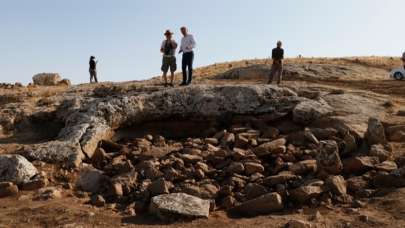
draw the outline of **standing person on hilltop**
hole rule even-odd
[[[181,29],[180,30],[183,36],[181,43],[179,53],[183,53],[182,60],[182,68],[183,80],[180,86],[183,86],[191,84],[192,80],[193,68],[194,54],[193,49],[195,48],[196,44],[193,35],[189,34],[188,35],[188,31],[186,27],[181,27]]]
[[[404,52],[401,59],[403,62],[403,66],[405,70],[405,52]]]
[[[93,77],[95,81],[95,83],[98,83],[97,74],[96,66],[98,62],[99,61],[96,61],[94,56],[91,56],[90,58],[89,65],[90,81],[91,84],[93,81]]]
[[[272,57],[273,63],[271,68],[271,72],[269,78],[268,84],[271,84],[273,81],[275,75],[277,78],[277,83],[279,86],[282,80],[283,68],[284,50],[280,47],[282,47],[282,42],[280,41],[277,42],[277,47],[272,50]]]
[[[173,84],[174,78],[174,72],[176,71],[177,67],[175,54],[178,45],[177,44],[172,38],[173,33],[169,30],[167,30],[164,34],[166,38],[162,43],[161,46],[160,50],[163,54],[162,65],[161,69],[163,73],[164,85],[166,87],[169,85],[172,87],[175,85]],[[171,74],[170,83],[170,84],[167,83],[167,73],[170,67],[170,69]]]

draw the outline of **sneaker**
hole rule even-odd
[[[187,84],[183,82],[179,85],[182,86],[186,86]]]
[[[171,87],[174,87],[174,84],[173,83],[169,83],[170,88]]]

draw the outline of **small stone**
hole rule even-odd
[[[160,195],[162,194],[166,194],[170,193],[170,188],[172,188],[173,184],[170,182],[166,181],[162,178],[159,179],[153,182],[152,183],[149,187],[149,191],[152,196]]]
[[[359,220],[365,223],[368,223],[369,221],[369,217],[366,215],[360,215],[359,218]]]
[[[369,157],[370,156],[378,157],[380,161],[385,161],[389,159],[392,156],[390,152],[386,150],[384,146],[380,144],[375,145],[371,146],[369,153]]]
[[[246,138],[240,134],[239,133],[236,137],[235,141],[235,145],[233,146],[240,148],[244,148],[244,149],[248,147],[249,145],[249,140],[250,139]]]
[[[290,173],[282,173],[280,174],[266,177],[263,181],[264,184],[270,186],[275,186],[278,184],[284,184],[290,181],[300,180],[300,177]]]
[[[255,148],[254,151],[255,154],[260,157],[265,156],[271,154],[280,154],[285,152],[286,150],[285,143],[286,145],[286,140],[285,138],[281,138],[267,143],[265,143]]]
[[[391,172],[397,169],[398,169],[398,167],[396,163],[392,161],[385,161],[379,164],[375,165],[375,169],[381,171],[387,172]]]
[[[366,203],[362,201],[358,200],[354,200],[352,205],[353,205],[354,208],[362,208],[366,206]]]
[[[91,201],[91,204],[97,207],[101,207],[105,206],[106,202],[103,196],[99,195],[93,195],[91,198],[90,203]]]
[[[310,199],[314,197],[318,197],[323,191],[321,187],[317,186],[302,186],[300,187],[290,191],[291,197],[295,200],[301,203],[304,203]]]
[[[149,134],[145,136],[145,139],[151,142],[153,141],[153,136]]]
[[[232,196],[228,196],[226,197],[222,200],[221,207],[225,209],[226,210],[227,210],[234,207],[235,206],[237,202],[235,198]]]
[[[182,154],[181,153],[180,158],[184,160],[184,162],[189,163],[196,163],[203,160],[201,156],[188,154]]]
[[[268,193],[257,198],[243,202],[242,204],[232,209],[231,211],[240,215],[245,216],[254,216],[258,215],[267,214],[283,210],[284,206],[283,204],[282,197],[277,193]]]
[[[205,143],[213,145],[218,145],[219,142],[217,138],[206,138],[204,139]]]
[[[289,166],[289,170],[296,174],[301,175],[311,173],[316,173],[317,171],[317,161],[315,160],[306,160],[295,163],[291,166]]]
[[[295,220],[291,220],[286,224],[286,228],[312,228],[312,224],[308,222],[301,220],[297,220],[293,219]]]
[[[37,199],[45,200],[58,199],[62,198],[62,192],[58,189],[54,187],[47,187],[38,190],[38,195]]]
[[[346,195],[347,191],[347,187],[345,179],[344,180],[343,176],[329,176],[326,180],[325,184],[326,184],[328,188],[332,190],[333,193],[337,195]]]
[[[312,221],[319,222],[323,220],[323,217],[321,213],[317,210],[313,216],[311,218]]]
[[[320,144],[320,149],[319,153],[317,157],[318,169],[326,173],[334,174],[335,175],[340,174],[343,169],[343,165],[340,158],[339,153],[338,146],[336,142],[336,141],[331,140],[327,140],[325,141],[321,141]]]
[[[19,191],[17,186],[11,182],[0,182],[0,198],[4,197],[15,196],[17,195]]]
[[[370,118],[368,123],[368,127],[367,131],[364,136],[366,141],[370,146],[376,144],[386,144],[387,142],[385,133],[385,129],[383,125],[378,119],[374,118]]]
[[[245,171],[247,175],[250,175],[256,173],[260,173],[264,172],[264,168],[263,165],[259,164],[260,163],[250,162],[246,162],[245,164],[244,162]]]
[[[262,195],[266,194],[268,192],[264,186],[257,184],[253,183],[249,183],[245,188],[246,196],[248,200],[256,198],[261,196]]]
[[[231,174],[238,173],[236,174],[241,174],[245,171],[245,167],[244,167],[243,163],[237,162],[233,162],[228,166],[227,171],[227,172]]]
[[[374,168],[374,164],[375,165],[379,163],[378,158],[374,157],[364,156],[354,157],[347,159],[343,161],[344,172],[348,174],[360,174],[368,171]]]

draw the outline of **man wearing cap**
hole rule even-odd
[[[182,68],[183,80],[181,84],[179,85],[183,86],[191,84],[192,81],[193,67],[194,54],[193,49],[195,48],[196,44],[193,35],[189,34],[187,28],[185,27],[181,27],[180,30],[183,36],[180,48],[179,53],[183,53],[182,60]]]
[[[280,41],[277,42],[277,47],[272,50],[272,55],[273,63],[271,68],[271,72],[269,78],[268,84],[271,84],[273,81],[275,75],[277,78],[277,83],[279,86],[282,80],[283,67],[284,51],[281,47],[282,46],[282,42]]]
[[[96,61],[94,56],[91,56],[89,62],[89,67],[90,79],[90,83],[94,82],[93,81],[93,77],[96,84],[97,82],[98,84],[97,73],[96,66],[98,61]]]
[[[177,44],[172,38],[173,33],[169,30],[167,30],[164,34],[166,38],[163,42],[162,42],[160,51],[163,54],[162,65],[161,69],[163,73],[164,85],[166,88],[169,84],[169,86],[173,87],[175,85],[173,84],[174,78],[174,72],[176,71],[177,67],[175,53],[177,48]],[[167,81],[167,73],[170,68],[171,75],[170,82],[168,85]]]

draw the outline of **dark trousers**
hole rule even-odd
[[[183,53],[182,62],[183,83],[184,84],[190,84],[192,80],[193,68],[194,53],[193,52],[189,52],[187,53]]]
[[[94,77],[95,82],[97,83],[98,82],[97,75],[97,71],[95,70],[90,70],[92,69],[89,70],[90,76],[90,83],[92,83]]]
[[[269,77],[269,82],[267,83],[271,84],[273,81],[275,76],[277,79],[277,84],[280,84],[282,80],[283,68],[283,64],[280,62],[273,62],[273,64],[271,68],[271,71]]]

